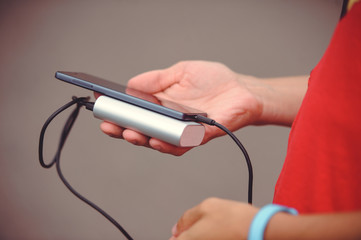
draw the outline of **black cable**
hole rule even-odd
[[[74,195],[87,204],[93,208],[101,214],[107,219],[129,240],[134,240],[124,229],[121,225],[108,214],[103,210],[86,198],[76,191],[68,182],[65,178],[60,167],[60,158],[61,152],[72,127],[79,113],[81,107],[84,106],[89,110],[93,110],[94,103],[87,100],[90,98],[81,98],[73,97],[71,101],[60,108],[51,115],[46,121],[43,126],[40,134],[39,145],[39,161],[42,167],[47,168],[51,168],[55,163],[56,165],[57,172],[61,180],[64,184]],[[67,120],[63,128],[60,139],[57,151],[52,161],[48,164],[44,162],[43,153],[43,146],[45,133],[47,128],[53,119],[59,114],[76,103],[76,107],[70,115]],[[197,115],[194,120],[210,125],[215,126],[219,128],[228,134],[235,142],[241,150],[246,160],[248,168],[249,173],[248,196],[248,203],[252,204],[253,171],[250,159],[246,150],[242,144],[234,134],[222,125],[213,120],[203,116]]]
[[[196,121],[204,123],[209,125],[218,127],[231,137],[237,145],[241,150],[245,158],[247,164],[249,176],[248,189],[248,203],[252,205],[253,185],[253,170],[251,162],[248,154],[242,143],[240,141],[232,132],[222,125],[218,123],[214,120],[203,116],[201,115],[197,115],[194,117]]]
[[[39,160],[42,167],[46,168],[50,168],[56,163],[57,172],[60,178],[64,184],[74,195],[97,211],[110,221],[117,229],[121,231],[124,236],[129,240],[134,240],[124,229],[121,225],[108,214],[103,210],[77,192],[67,181],[62,173],[60,166],[60,159],[61,151],[63,147],[73,125],[79,113],[80,107],[85,106],[88,110],[92,110],[94,103],[88,102],[88,98],[81,98],[73,97],[72,101],[71,101],[60,108],[51,115],[44,124],[41,131],[40,135],[39,144]],[[56,153],[53,159],[50,163],[46,164],[43,157],[43,145],[45,133],[48,126],[55,117],[62,112],[76,103],[76,107],[70,115],[67,120],[64,126]]]

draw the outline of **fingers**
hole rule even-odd
[[[129,129],[125,129],[123,132],[123,138],[127,141],[133,144],[138,146],[142,146],[149,147],[149,137],[146,136],[142,134],[135,131]]]
[[[164,142],[158,139],[152,138],[149,141],[149,146],[154,149],[160,152],[165,153],[171,154],[176,156],[180,156],[182,155],[191,149],[191,147],[178,147],[174,145]]]
[[[94,92],[94,96],[96,99],[100,96],[103,95],[97,92]]]
[[[134,77],[130,79],[127,86],[144,92],[153,94],[161,92],[165,90],[181,80],[182,78],[186,63],[185,62],[179,63],[169,68],[162,70],[156,70],[144,73]],[[183,155],[183,154],[192,148],[188,148],[178,147],[173,145],[154,138],[150,138],[142,134],[135,131],[129,129],[125,129],[106,122],[101,124],[101,128],[103,132],[110,136],[117,138],[122,138],[131,143],[136,145],[149,147],[159,151],[163,153],[168,153],[177,156]],[[94,92],[94,95],[97,99],[101,94]]]
[[[123,133],[124,129],[118,126],[108,122],[102,122],[100,125],[101,130],[106,134],[112,137],[117,138],[123,138]]]
[[[115,138],[124,139],[129,142],[135,145],[144,146],[149,146],[149,137],[148,137],[137,132],[133,131],[129,129],[125,129],[109,122],[105,121],[101,123],[100,127],[103,132],[108,135]]]

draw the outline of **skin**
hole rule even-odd
[[[247,239],[247,233],[253,217],[257,213],[258,209],[245,203],[215,198],[209,198],[193,208],[185,212],[176,225],[172,229],[172,236],[169,240],[181,239],[205,239],[209,240],[222,239]]]
[[[178,63],[166,69],[144,73],[133,78],[128,82],[128,86],[154,95],[163,98],[207,112],[208,116],[233,131],[248,125],[259,125],[272,124],[290,126],[298,111],[307,88],[308,76],[289,77],[262,79],[237,73],[220,63],[197,61],[187,61]],[[214,198],[210,198],[184,213],[172,230],[172,236],[169,240],[188,240],[205,239],[210,240],[223,239],[247,239],[248,231],[251,221],[259,209],[246,203]],[[284,213],[277,213],[270,221],[265,232],[265,239],[361,239],[361,212],[348,212],[350,213],[320,214],[292,216]],[[112,137],[121,138],[133,144],[148,147],[162,152],[179,156],[192,149],[177,147],[154,138],[150,138],[132,130],[123,128],[104,121],[101,125],[102,131]],[[224,135],[222,131],[215,127],[205,126],[206,132],[202,145],[214,138]],[[95,92],[96,97],[100,96]]]
[[[169,240],[196,240],[200,239],[215,240],[221,239],[236,240],[247,239],[249,227],[253,218],[259,209],[247,204],[228,200],[213,198],[209,198],[193,208],[185,212],[176,225],[172,228],[172,236]],[[326,214],[315,214],[295,216],[284,213],[278,213],[272,217],[265,231],[264,239],[270,240],[273,239],[281,240],[296,239],[360,239],[361,235],[361,212],[352,212],[348,213]]]
[[[196,61],[181,62],[163,70],[157,70],[141,74],[131,79],[128,83],[128,87],[137,89],[174,102],[207,112],[208,117],[215,120],[233,132],[246,125],[277,124],[290,126],[299,107],[307,86],[307,76],[269,79],[262,79],[235,73],[221,63]],[[168,153],[179,156],[190,150],[192,148],[180,148],[154,138],[150,138],[132,130],[122,128],[107,122],[102,122],[101,129],[104,133],[116,138],[122,138],[131,143],[136,145],[149,147],[164,153]],[[206,132],[202,145],[216,137],[224,135],[223,131],[210,126],[205,126]]]

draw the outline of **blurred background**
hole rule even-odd
[[[118,230],[99,214],[72,195],[61,182],[54,169],[43,169],[38,162],[38,144],[41,127],[48,116],[60,106],[71,100],[71,96],[92,96],[92,92],[55,80],[54,75],[57,70],[85,72],[124,84],[133,76],[149,70],[165,68],[182,60],[205,60],[222,62],[237,72],[263,77],[272,77],[308,74],[317,63],[325,50],[340,15],[341,0],[304,0],[300,1],[204,0],[193,1],[155,0],[151,1],[141,0],[98,1],[92,0],[17,1],[1,0],[0,5],[0,219],[0,239],[25,240],[38,239],[124,239]],[[120,223],[134,239],[169,239],[171,228],[184,211],[212,196],[247,202],[248,171],[243,156],[231,139],[226,136],[194,149],[181,157],[176,157],[129,144],[121,140],[109,138],[99,131],[100,120],[94,119],[91,112],[82,110],[69,137],[62,155],[62,168],[65,176],[78,191],[100,206]],[[235,132],[248,151],[254,166],[254,205],[261,206],[272,201],[274,187],[286,153],[289,128],[276,126],[250,127]],[[45,155],[48,161],[52,159],[63,123],[71,111],[67,111],[54,122],[46,136]]]

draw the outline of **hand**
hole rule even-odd
[[[191,61],[187,62],[181,62],[165,70],[156,70],[139,75],[131,79],[128,83],[128,87],[152,94],[158,97],[175,102],[206,112],[208,116],[233,131],[237,130],[241,127],[255,122],[261,114],[262,109],[260,101],[256,97],[247,87],[245,83],[248,77],[235,73],[225,66],[219,63],[196,61]],[[170,153],[176,155],[181,155],[190,149],[175,146],[154,138],[150,138],[132,130],[119,127],[110,123],[105,122],[100,125],[103,132],[113,137],[122,138],[136,145],[147,146],[165,153]],[[206,132],[202,144],[203,144],[214,138],[225,134],[216,127],[211,126],[206,126]]]
[[[258,211],[258,209],[247,204],[233,201],[214,198],[209,198],[201,203],[201,204],[185,212],[176,225],[173,227],[172,232],[173,236],[169,240],[193,240],[197,239],[218,240],[232,240],[247,239],[248,231],[253,218]]]

